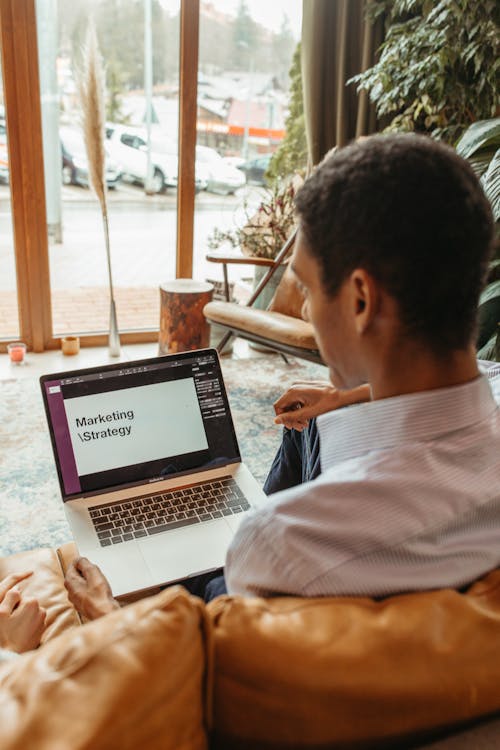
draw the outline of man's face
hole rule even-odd
[[[292,261],[292,268],[305,296],[304,315],[313,325],[318,346],[323,359],[329,369],[331,382],[338,388],[352,388],[365,381],[357,365],[358,354],[357,350],[358,339],[351,309],[351,296],[348,284],[343,284],[334,297],[328,296],[325,292],[321,282],[320,267],[318,262],[308,249],[307,241],[299,228],[295,243]]]

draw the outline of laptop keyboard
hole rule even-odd
[[[240,513],[251,508],[234,479],[229,475],[213,481],[200,483],[177,490],[91,508],[89,513],[102,547],[156,534],[173,529]]]

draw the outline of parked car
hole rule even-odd
[[[65,126],[60,128],[60,136],[62,155],[62,182],[66,185],[79,185],[87,188],[89,183],[88,170],[88,161],[83,136],[79,130]],[[116,161],[108,155],[106,159],[106,168],[105,175],[108,188],[115,188],[121,178],[121,171],[119,166]]]
[[[109,122],[106,126],[106,133],[110,150],[123,167],[124,179],[144,185],[146,180],[147,166],[147,134],[145,129],[118,125]],[[163,193],[167,187],[177,187],[178,181],[178,146],[176,141],[169,138],[157,128],[153,128],[151,139],[151,158],[153,169],[152,191],[156,193]],[[197,192],[206,189],[209,175],[204,165],[196,160],[195,187]]]
[[[265,175],[272,157],[272,154],[266,154],[245,162],[237,167],[240,170],[246,175],[246,182],[261,185],[266,185],[267,181]]]
[[[0,115],[0,183],[7,184],[9,183],[9,166],[8,155],[7,136],[6,121],[3,111]]]
[[[144,185],[147,177],[147,132],[142,129],[109,124],[106,127],[107,140],[109,151],[122,167],[124,180]],[[163,193],[167,187],[177,187],[178,160],[177,155],[177,146],[174,141],[164,138],[155,133],[151,143],[151,157],[153,170],[152,183],[152,189],[154,193]]]
[[[245,161],[242,157],[236,156],[225,156],[223,157],[222,157],[224,162],[229,165],[233,167],[239,167],[246,162]]]
[[[206,181],[206,189],[210,192],[226,194],[234,194],[236,190],[242,187],[245,183],[245,176],[236,168],[227,162],[212,148],[201,146],[196,146],[196,173]]]
[[[8,155],[7,138],[5,129],[4,127],[3,132],[0,128],[0,182],[8,185],[9,179],[9,166]]]

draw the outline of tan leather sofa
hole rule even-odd
[[[460,725],[500,711],[500,571],[494,571],[463,594],[448,590],[394,597],[378,602],[367,598],[305,599],[286,597],[269,600],[221,597],[207,606],[178,586],[132,603],[99,620],[82,626],[63,589],[63,571],[76,552],[71,544],[56,551],[43,549],[0,559],[0,576],[30,568],[36,571],[26,586],[49,610],[42,647],[0,666],[0,749],[5,750],[79,750],[95,748],[126,750],[200,750],[204,748],[264,749],[273,750],[423,746],[439,750],[486,750],[500,747],[500,721],[493,719],[466,730]],[[458,726],[461,733],[443,740],[428,739]]]

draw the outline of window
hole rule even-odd
[[[197,176],[203,177],[206,187],[196,200],[194,252],[194,278],[222,280],[222,271],[219,265],[205,261],[209,241],[215,230],[230,230],[241,224],[254,213],[265,194],[266,182],[265,173],[272,155],[285,135],[285,121],[289,97],[289,70],[300,35],[302,8],[301,0],[276,0],[272,3],[264,3],[259,0],[226,0],[220,3],[201,2],[198,83],[198,109],[196,161]],[[231,276],[243,298],[253,272],[250,266],[231,267]],[[221,250],[233,250],[228,246],[222,246]]]
[[[133,0],[99,0],[93,6],[99,46],[106,72],[106,179],[113,282],[119,331],[153,331],[159,327],[159,282],[175,276],[177,160],[163,155],[163,149],[151,150],[152,174],[148,185],[148,139],[145,118],[147,103],[145,88],[145,47],[146,3]],[[49,236],[50,287],[53,326],[52,335],[106,333],[109,320],[108,274],[100,206],[89,186],[89,166],[81,129],[78,90],[78,72],[84,65],[81,51],[87,32],[89,16],[86,2],[58,3],[36,0],[37,6],[47,212]],[[178,113],[178,62],[179,0],[172,12],[167,12],[158,0],[152,0],[151,37],[153,131],[156,144],[176,137]],[[62,148],[62,172],[58,165],[59,140]]]
[[[12,225],[11,199],[9,181],[9,163],[6,125],[4,107],[3,85],[0,85],[0,224],[1,228],[0,251],[0,339],[12,340],[20,337],[17,292],[16,268]]]
[[[0,7],[0,26],[6,82],[6,100],[10,109],[11,177],[19,289],[15,290],[14,255],[4,263],[3,284],[9,283],[14,297],[19,299],[20,335],[36,350],[58,345],[58,337],[69,332],[88,333],[87,343],[103,343],[108,326],[108,292],[100,210],[88,187],[88,165],[79,145],[75,73],[89,9],[87,0],[57,3],[52,0],[36,0],[36,20],[31,0],[5,0]],[[158,326],[158,284],[179,272],[190,275],[190,262],[184,262],[193,245],[188,188],[177,192],[178,148],[183,147],[183,180],[190,171],[189,145],[186,149],[185,126],[178,145],[179,81],[184,94],[182,109],[185,124],[190,122],[189,86],[193,92],[190,54],[197,31],[196,4],[182,0],[94,0],[93,7],[108,78],[109,97],[106,128],[107,172],[112,261],[120,331],[132,331],[127,340],[150,340]],[[286,70],[290,63],[273,43],[280,35],[294,47],[300,23],[300,0],[266,4],[264,19],[257,17],[263,3],[239,4],[234,0],[213,4],[201,1],[198,127],[199,146],[212,150],[195,159],[196,217],[193,277],[204,278],[208,272],[205,261],[208,236],[215,226],[230,226],[243,211],[241,200],[248,190],[242,182],[241,158],[277,147],[281,112],[272,102],[258,108],[261,117],[266,113],[265,134],[258,130],[252,105],[261,72]],[[144,25],[152,31],[149,60],[153,61],[153,84],[151,96],[145,97]],[[232,67],[240,76],[239,84],[231,83],[233,94],[212,96],[213,78],[230,80]],[[151,105],[151,139],[144,136],[146,99]],[[222,43],[229,30],[239,27],[239,46]],[[181,65],[185,75],[179,78],[180,17],[183,21]],[[41,171],[42,131],[39,100],[42,107],[45,186]],[[252,18],[253,37],[241,24],[241,15]],[[138,149],[125,145],[120,136],[132,134]],[[118,147],[137,158],[129,163],[117,151]],[[151,6],[152,24],[145,24],[144,11]],[[293,14],[292,32],[281,14]],[[249,190],[250,203],[258,201],[258,192]],[[26,139],[25,121],[30,121],[31,137]],[[144,156],[150,166],[148,176],[144,172]],[[231,99],[240,99],[231,112]],[[269,31],[259,37],[259,26]],[[23,124],[16,114],[23,111]],[[34,52],[38,45],[38,67]]]

